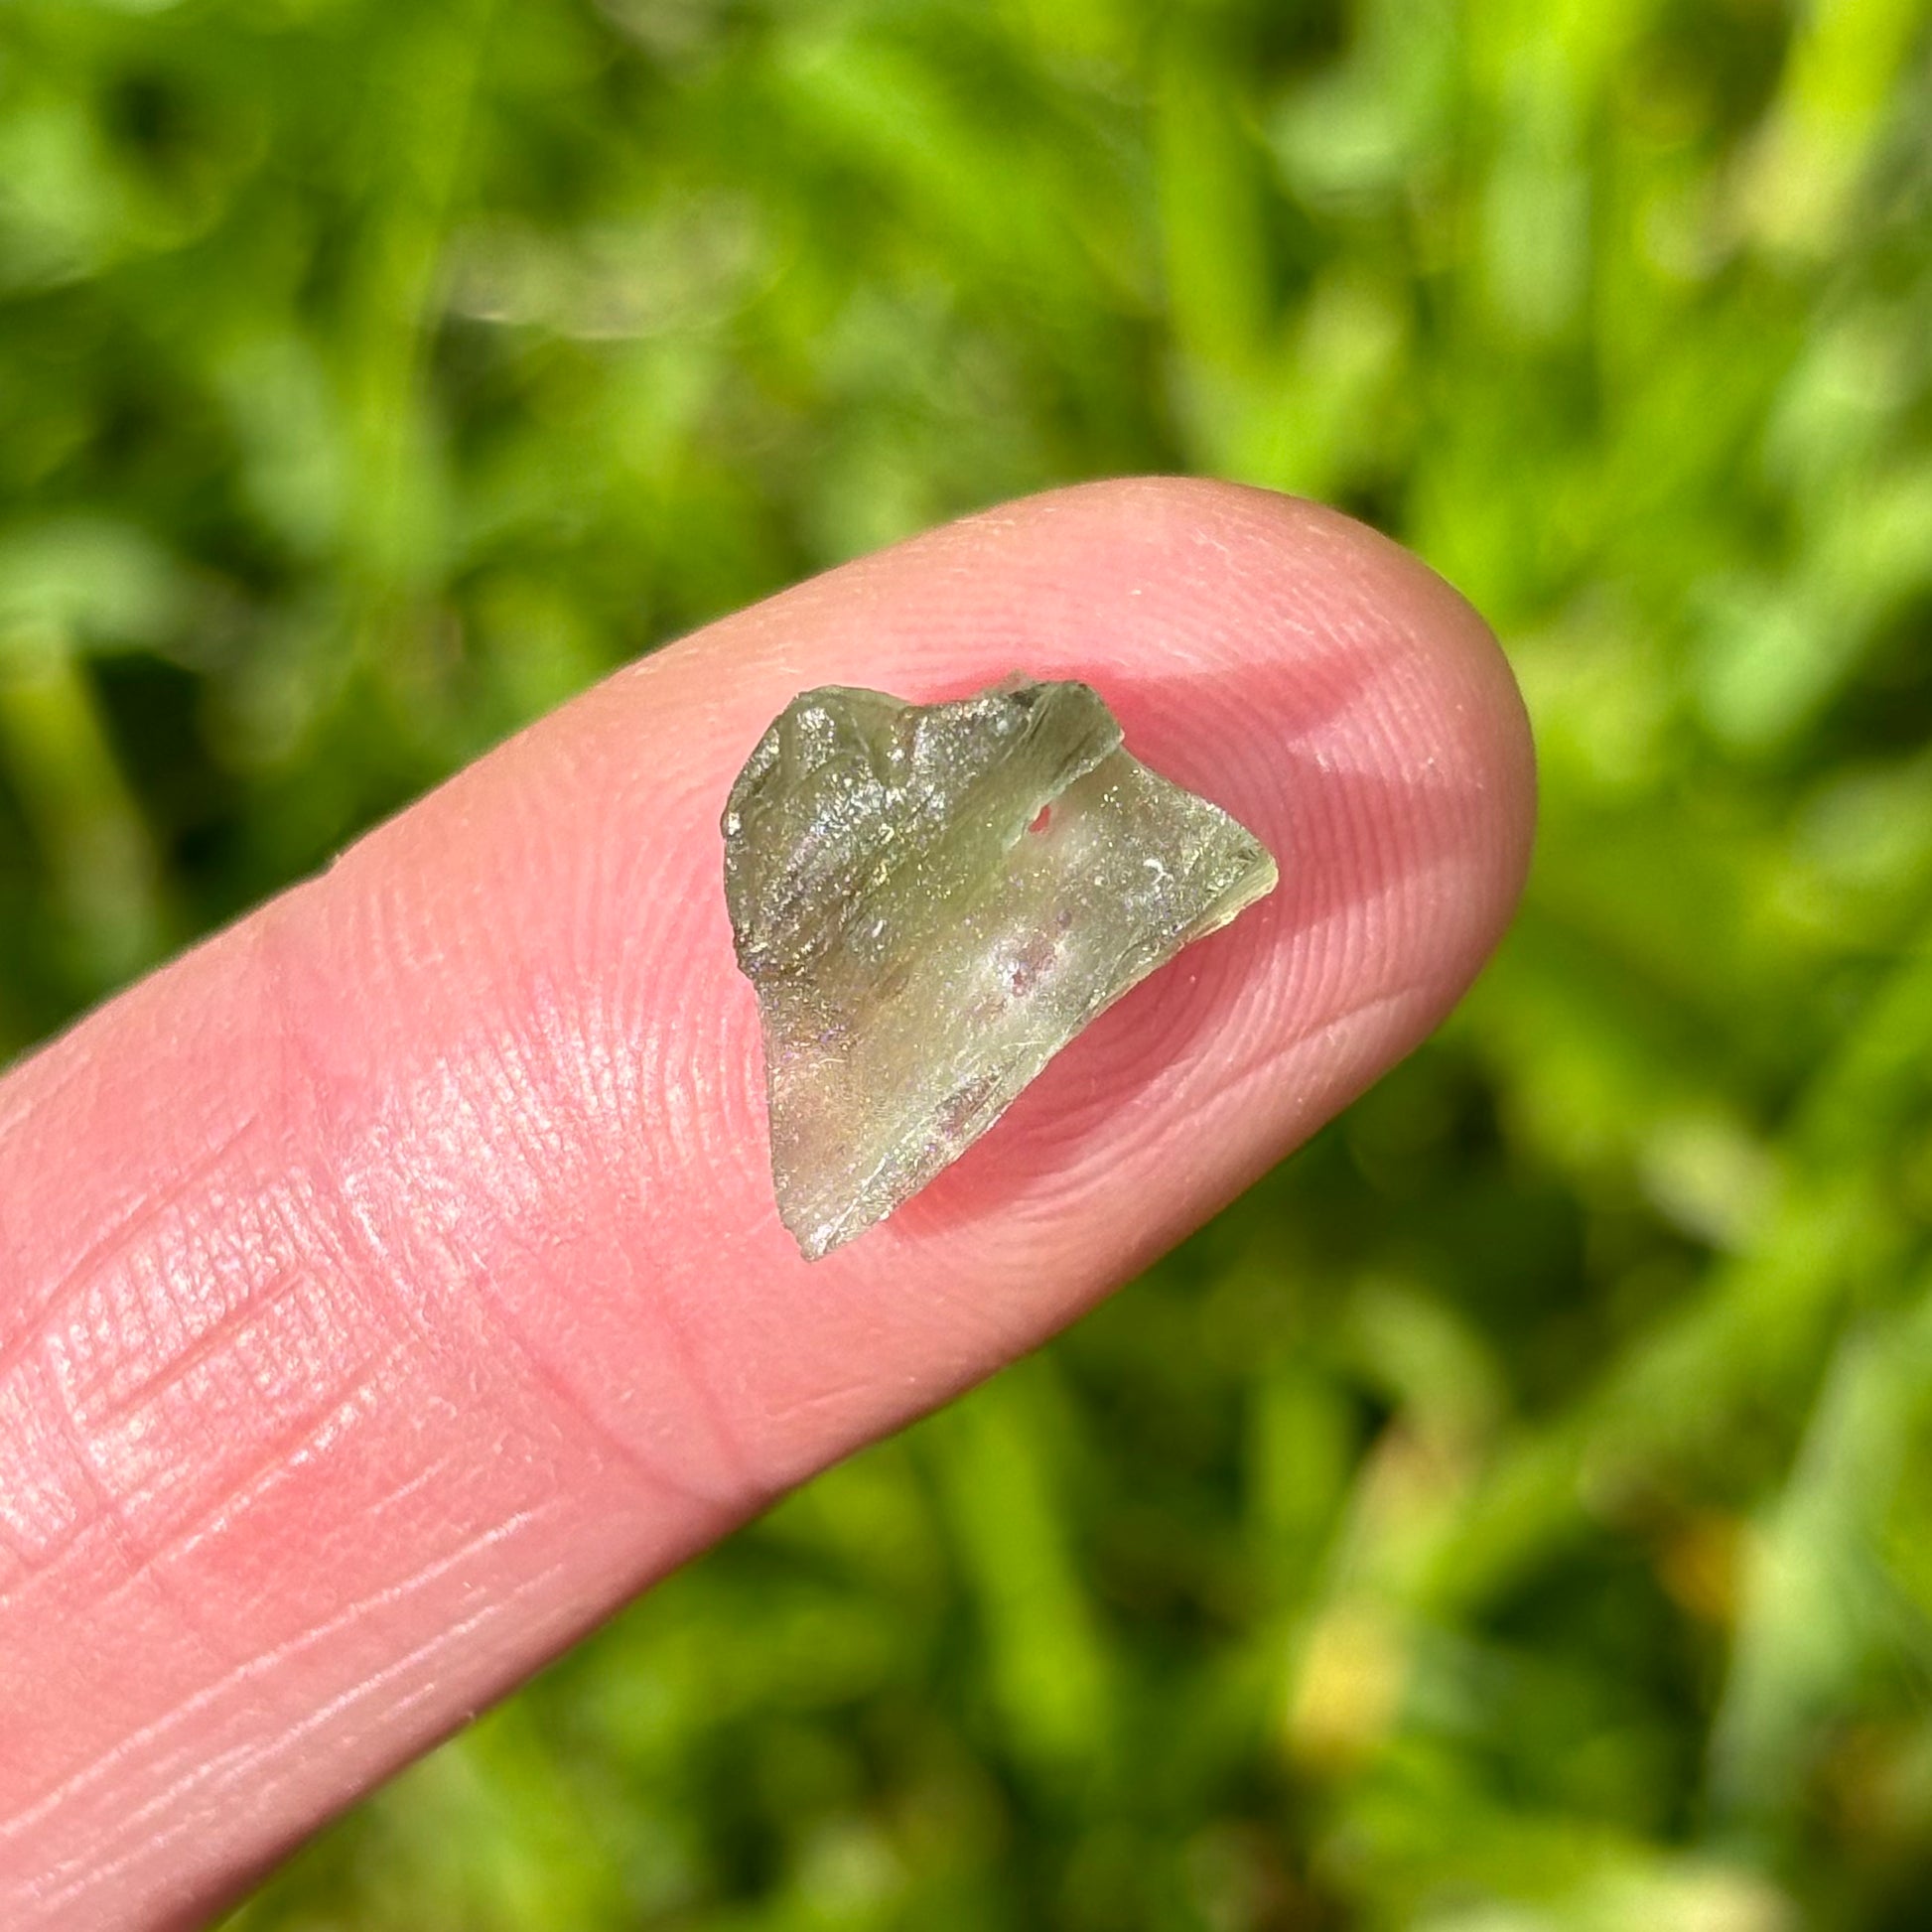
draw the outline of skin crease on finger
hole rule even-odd
[[[1469,981],[1507,920],[1527,864],[1533,773],[1521,707],[1493,639],[1457,596],[1397,548],[1332,512],[1225,484],[1143,482],[1090,486],[1012,504],[844,568],[643,660],[504,746],[302,886],[94,1016],[0,1084],[0,1924],[31,1929],[198,1924],[329,1811],[463,1721],[639,1587],[817,1467],[926,1409],[1048,1335],[1221,1205],[1425,1035]],[[735,969],[719,880],[721,799],[765,723],[801,687],[856,682],[921,701],[963,694],[1013,670],[1092,681],[1147,763],[1233,811],[1281,860],[1280,890],[1121,1001],[1062,1054],[982,1142],[892,1220],[810,1267],[778,1226],[767,1174],[756,1003]]]

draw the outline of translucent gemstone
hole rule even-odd
[[[1221,809],[1152,772],[1123,750],[1120,725],[1090,686],[1014,677],[972,698],[920,707],[875,691],[828,686],[801,694],[770,725],[732,787],[724,817],[726,895],[740,966],[756,987],[762,1021],[773,1176],[780,1217],[808,1259],[816,1259],[889,1214],[980,1137],[1054,1054],[1131,986],[1274,888],[1278,871],[1269,851]]]

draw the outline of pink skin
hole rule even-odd
[[[1331,512],[1231,485],[1144,481],[1053,493],[964,521],[819,579],[631,667],[495,752],[302,886],[107,1007],[0,1083],[0,1922],[17,1931],[199,1924],[306,1831],[523,1677],[634,1591],[807,1475],[1036,1345],[1225,1202],[1423,1037],[1464,989],[1507,920],[1527,863],[1534,779],[1521,704],[1487,629],[1447,587],[1394,546]],[[1091,680],[1120,714],[1136,755],[1234,811],[1283,861],[1279,892],[1127,997],[1054,1063],[990,1136],[891,1221],[809,1268],[778,1226],[766,1174],[755,1000],[732,964],[716,823],[729,780],[770,717],[801,687],[844,681],[923,700],[964,693],[1012,670]]]

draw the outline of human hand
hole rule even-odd
[[[1532,812],[1531,752],[1514,684],[1480,620],[1404,552],[1329,511],[1220,484],[1138,482],[1061,492],[1002,508],[833,573],[647,658],[502,747],[303,885],[111,1004],[0,1083],[0,1923],[23,1932],[199,1924],[308,1829],[515,1683],[640,1587],[806,1476],[1036,1344],[1198,1223],[1416,1043],[1454,1002],[1501,930],[1523,878]],[[734,967],[719,879],[718,811],[733,773],[768,719],[800,688],[836,680],[926,699],[974,690],[1013,669],[1094,682],[1153,767],[1232,810],[1283,862],[1278,892],[1130,995],[1060,1056],[982,1143],[883,1226],[810,1268],[777,1225],[765,1161],[756,1004]]]

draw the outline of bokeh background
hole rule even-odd
[[[827,1476],[647,1599],[318,1841],[236,1915],[231,1932],[1423,1928],[1423,1932],[1910,1932],[1932,1921],[1932,6],[1903,0],[12,0],[0,9],[0,1058],[298,874],[502,734],[637,651],[826,564],[1009,493],[1116,471],[1192,470],[1326,496],[1414,544],[1496,622],[1535,711],[1547,791],[1540,861],[1517,931],[1450,1028],[1301,1156],[1080,1329],[955,1409]]]

